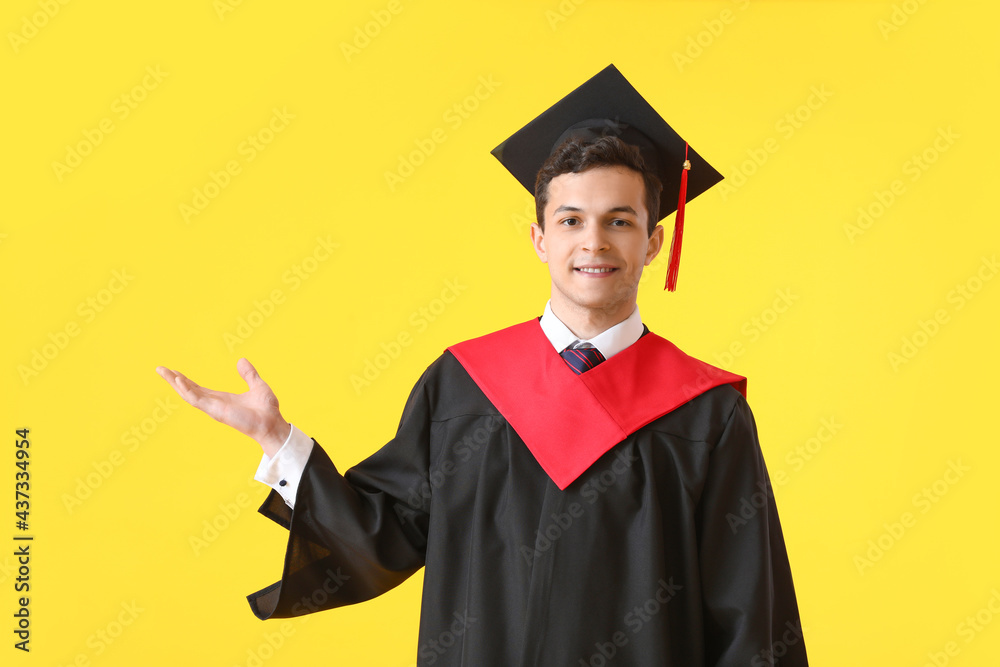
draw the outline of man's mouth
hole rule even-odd
[[[599,274],[610,273],[617,270],[616,268],[612,267],[576,267],[574,270],[579,272],[591,274]]]

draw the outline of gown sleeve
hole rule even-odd
[[[377,452],[341,475],[324,450],[315,442],[303,473],[292,510],[273,489],[258,511],[290,530],[281,580],[246,597],[255,615],[260,619],[293,617],[368,600],[397,586],[424,565],[429,517],[430,400],[429,369],[410,393],[394,438]]]
[[[699,506],[699,551],[704,617],[706,666],[797,667],[808,665],[789,563],[770,482],[758,441],[754,418],[744,398],[739,397],[710,459],[710,465]]]

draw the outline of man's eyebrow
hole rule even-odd
[[[611,213],[622,212],[637,215],[635,209],[629,205],[620,205],[610,208],[607,212]],[[554,213],[571,212],[582,212],[583,209],[572,205],[564,204],[555,209]]]

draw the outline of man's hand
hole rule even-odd
[[[199,409],[218,421],[232,427],[257,441],[267,456],[273,457],[288,437],[291,427],[280,414],[278,401],[272,390],[260,377],[253,365],[242,357],[237,363],[237,370],[248,386],[248,391],[241,394],[235,394],[207,389],[195,383],[179,372],[160,366],[155,369],[186,402]]]

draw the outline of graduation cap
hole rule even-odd
[[[671,247],[666,289],[674,291],[676,284],[683,230],[684,204],[720,181],[724,178],[679,136],[625,78],[614,65],[610,65],[581,85],[499,145],[491,152],[534,197],[537,173],[555,149],[568,139],[592,140],[604,135],[613,135],[639,148],[646,166],[656,173],[663,187],[658,221],[677,211]]]

